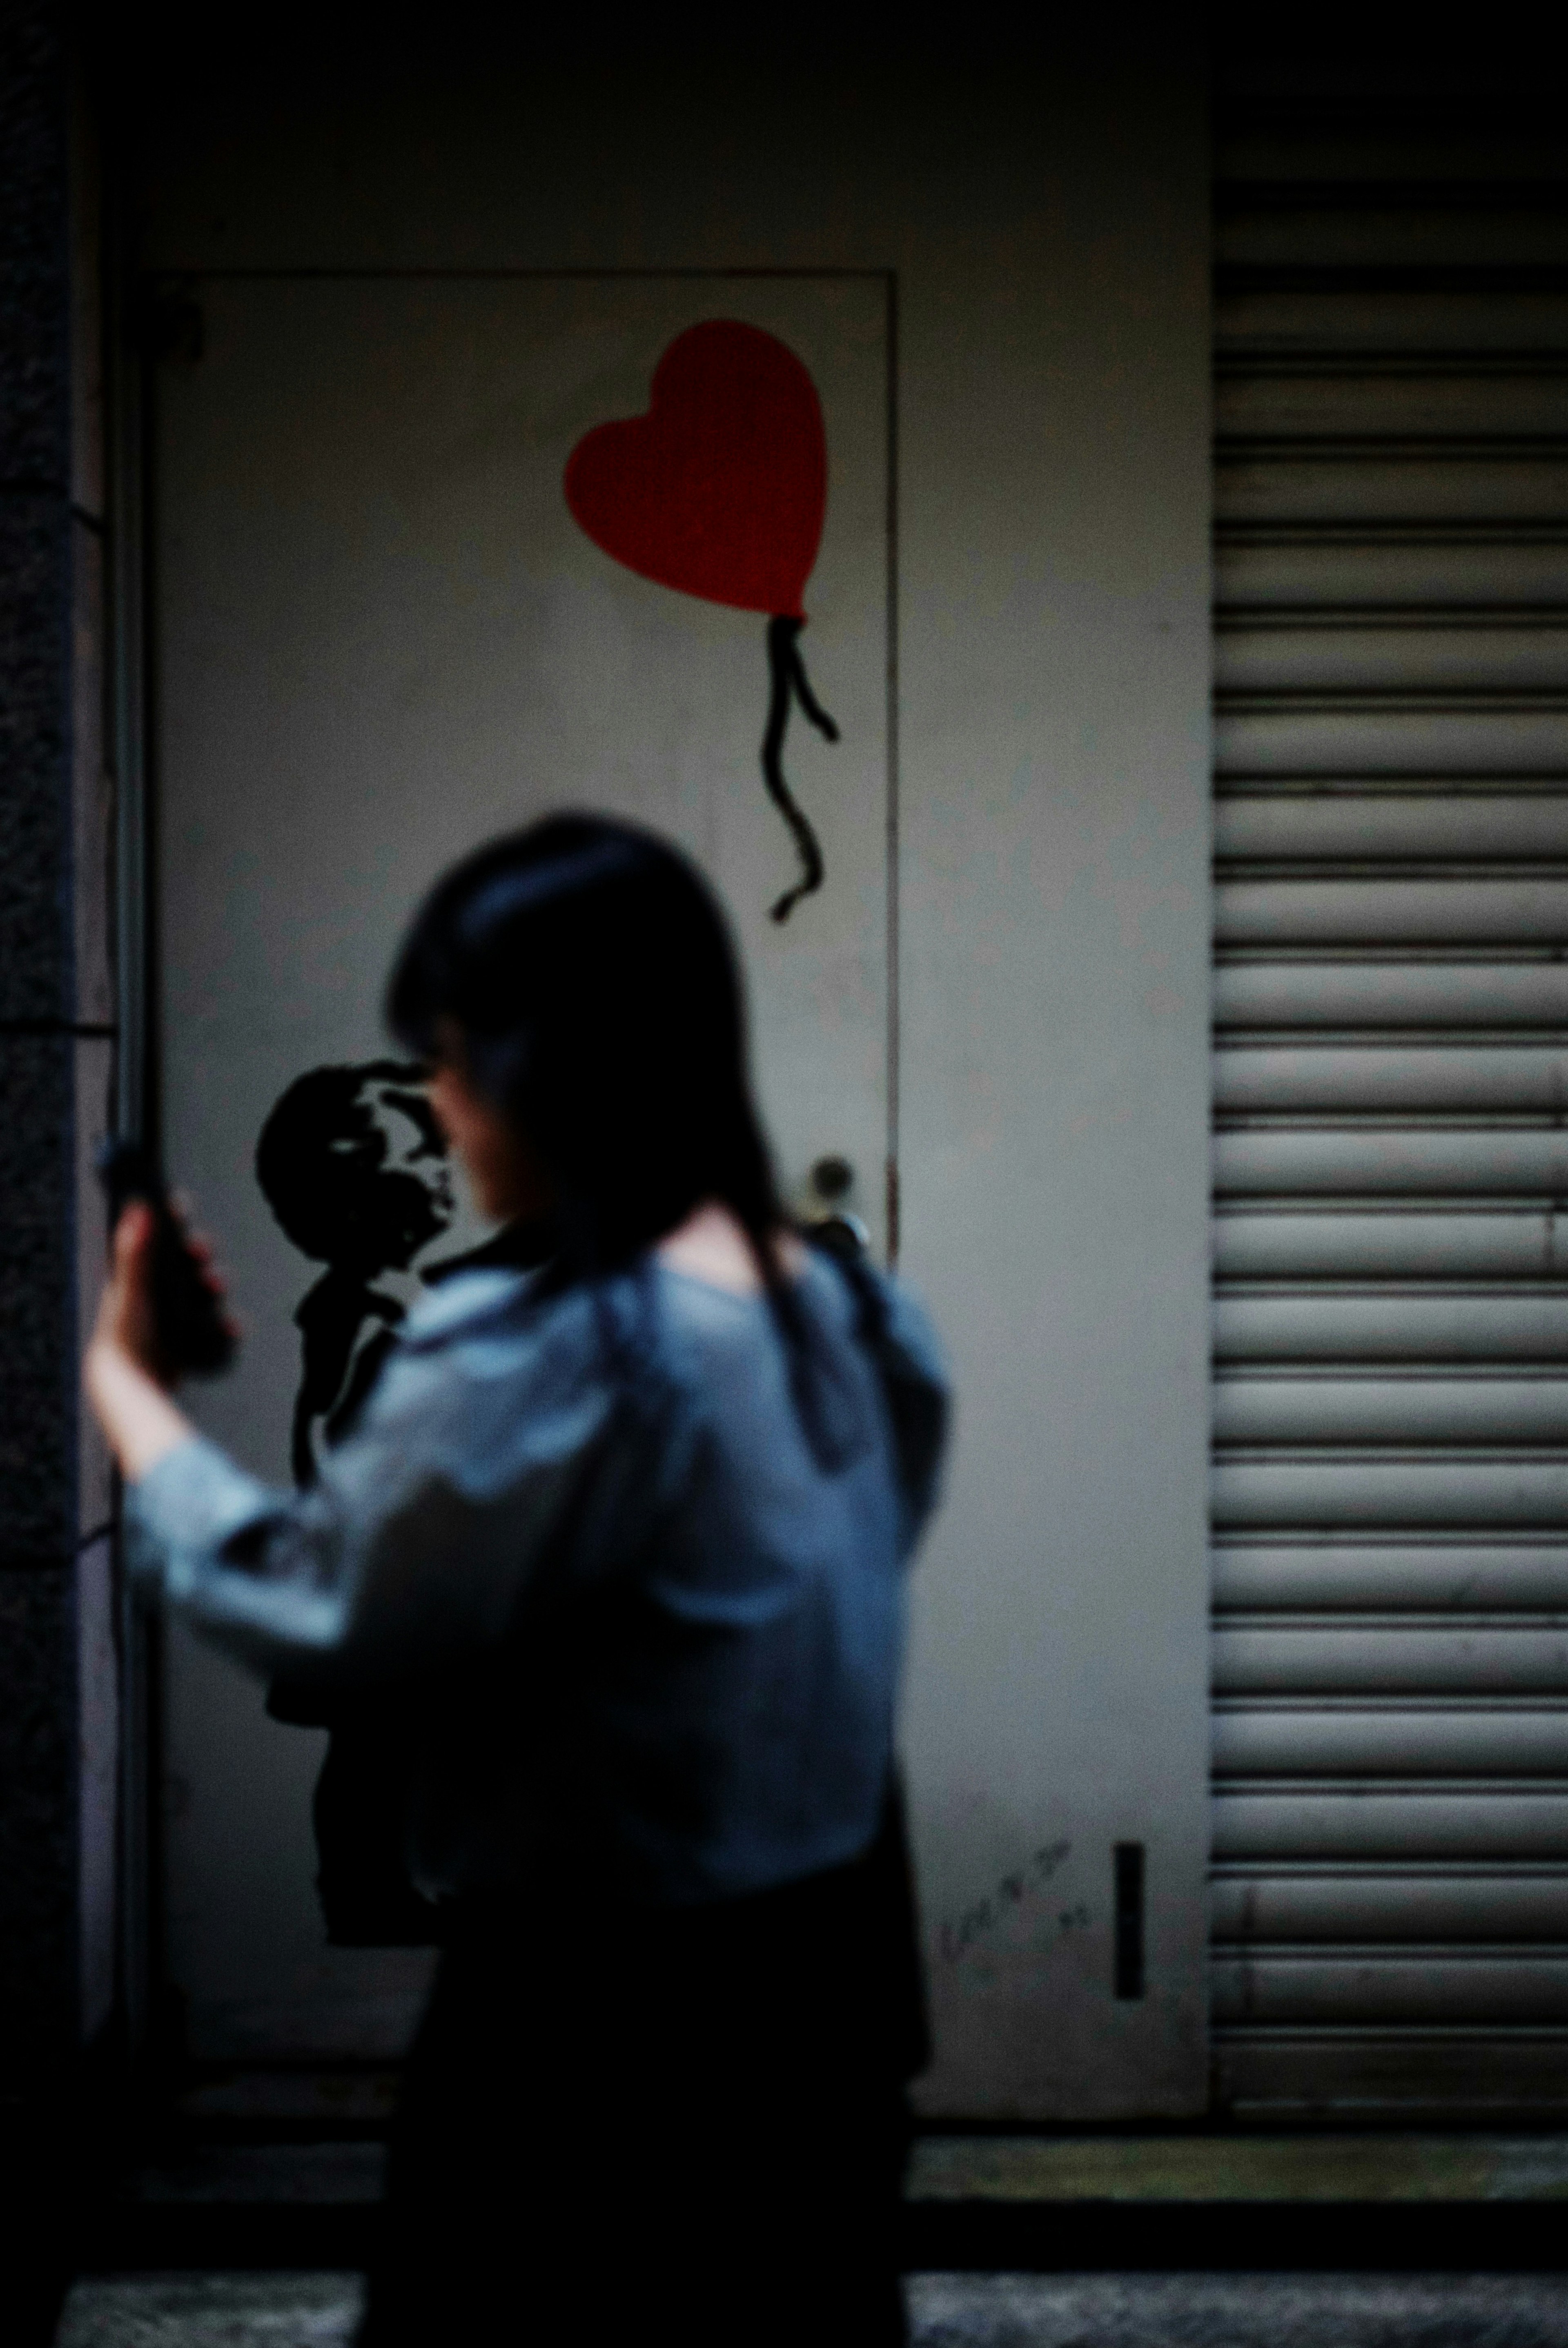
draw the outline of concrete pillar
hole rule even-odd
[[[101,1450],[82,1425],[76,1365],[102,1245],[89,1159],[108,1116],[114,1051],[109,865],[112,803],[103,749],[104,516],[96,192],[92,141],[64,11],[33,4],[0,14],[0,2161],[13,2245],[36,2275],[32,2297],[6,2274],[6,2334],[44,2324],[78,2140],[83,2053],[109,2028],[115,2003],[114,1859],[117,1713],[108,1479]]]

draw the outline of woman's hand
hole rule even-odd
[[[126,1477],[134,1482],[195,1431],[169,1397],[168,1375],[159,1357],[151,1282],[155,1218],[149,1206],[135,1200],[124,1209],[113,1235],[110,1271],[84,1364],[83,1382],[87,1395]],[[210,1285],[221,1295],[206,1245],[190,1241],[201,1260]]]
[[[109,1275],[103,1291],[87,1360],[102,1346],[117,1352],[163,1386],[173,1383],[163,1373],[158,1356],[156,1321],[150,1288],[155,1219],[151,1207],[134,1200],[124,1208],[111,1239]]]

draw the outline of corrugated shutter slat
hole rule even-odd
[[[1330,100],[1235,100],[1220,122],[1216,388],[1214,2034],[1220,2101],[1250,2111],[1563,2110],[1568,2092],[1568,149],[1533,128]]]
[[[1283,1862],[1299,1859],[1383,1859],[1406,1865],[1415,1860],[1547,1859],[1568,1862],[1568,1794],[1532,1784],[1504,1788],[1469,1781],[1447,1787],[1419,1780],[1397,1787],[1371,1782],[1347,1785],[1302,1780],[1287,1789],[1276,1781],[1255,1787],[1243,1781],[1223,1786],[1215,1800],[1215,1861],[1266,1873]]]

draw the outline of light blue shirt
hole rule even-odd
[[[903,1635],[903,1571],[934,1494],[945,1432],[946,1383],[929,1323],[902,1288],[815,1254],[792,1285],[810,1371],[794,1378],[768,1300],[723,1292],[649,1258],[612,1281],[548,1295],[535,1276],[491,1270],[453,1277],[416,1306],[354,1432],[326,1457],[318,1485],[302,1495],[269,1489],[201,1437],[160,1460],[129,1496],[130,1557],[136,1575],[230,1653],[333,1704],[363,1697],[391,1704],[410,1742],[410,1871],[428,1897],[564,1877],[613,1897],[688,1903],[763,1890],[851,1859],[873,1838],[887,1776]]]

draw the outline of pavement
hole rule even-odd
[[[1357,2132],[1172,2131],[1166,2134],[926,2134],[916,2146],[908,2182],[907,2281],[914,2348],[1568,2348],[1568,2136],[1545,2132],[1367,2130]],[[217,2087],[187,2113],[187,2133],[122,2181],[93,2259],[68,2295],[55,2348],[335,2348],[351,2341],[360,2303],[359,2262],[383,2182],[384,2115],[378,2102],[273,2111],[276,2082]]]
[[[908,2286],[913,2348],[1568,2348],[1568,2281],[1557,2276],[1261,2274],[932,2275],[912,2275]],[[350,2341],[359,2305],[359,2280],[349,2273],[114,2275],[82,2279],[72,2289],[56,2337],[56,2348],[338,2348]]]
[[[95,2276],[77,2281],[67,2297],[56,2338],[56,2348],[337,2348],[350,2341],[360,2309],[361,2287],[357,2275],[339,2273],[196,2273]]]

